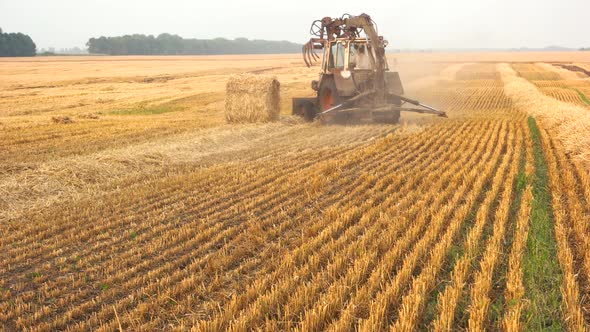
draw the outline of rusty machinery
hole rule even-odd
[[[315,51],[320,49],[323,53],[319,80],[312,81],[312,89],[317,92],[317,96],[310,98],[293,98],[293,114],[299,115],[310,121],[319,118],[325,121],[334,120],[338,122],[371,120],[377,122],[398,123],[401,111],[433,114],[445,117],[446,113],[404,96],[404,91],[398,72],[389,70],[385,54],[386,41],[377,32],[376,25],[369,15],[363,14],[356,16],[346,15],[335,19],[328,17],[313,22],[309,32],[316,37],[303,46],[303,59],[309,68],[321,58]],[[402,107],[407,103],[416,107]]]

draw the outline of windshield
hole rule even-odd
[[[331,47],[330,58],[330,68],[344,69],[344,46],[340,43],[332,43]]]
[[[362,43],[355,43],[351,45],[349,52],[350,55],[349,62],[350,69],[365,70],[369,70],[373,68],[373,61],[371,52],[367,48],[366,44]]]

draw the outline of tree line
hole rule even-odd
[[[0,27],[0,57],[9,57],[30,56],[34,56],[36,53],[36,46],[31,37],[22,33],[4,33]]]
[[[249,40],[245,38],[239,38],[232,40],[221,38],[212,39],[208,40],[204,39],[186,39],[176,35],[164,33],[157,36],[137,34],[112,37],[108,37],[90,38],[86,45],[90,54],[125,55],[202,55],[225,54],[257,54],[280,53],[295,53],[300,52],[302,45],[286,41]]]

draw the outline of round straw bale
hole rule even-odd
[[[265,75],[243,74],[231,75],[226,84],[225,113],[228,123],[268,122],[277,120],[279,116],[280,106],[280,84],[275,77]]]

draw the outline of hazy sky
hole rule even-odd
[[[6,32],[23,32],[29,34],[40,48],[83,47],[90,37],[109,36],[137,33],[156,35],[163,32],[177,34],[183,37],[206,38],[223,37],[228,38],[245,37],[251,39],[287,40],[302,43],[309,38],[309,26],[313,20],[328,16],[336,17],[344,13],[357,14],[365,12],[371,15],[378,25],[380,33],[388,39],[392,48],[487,48],[542,47],[550,45],[573,47],[590,46],[590,0],[425,0],[421,1],[403,0],[371,1],[352,0],[328,1],[292,0],[288,1],[270,0],[168,0],[164,1],[144,0],[0,0],[0,27]]]

